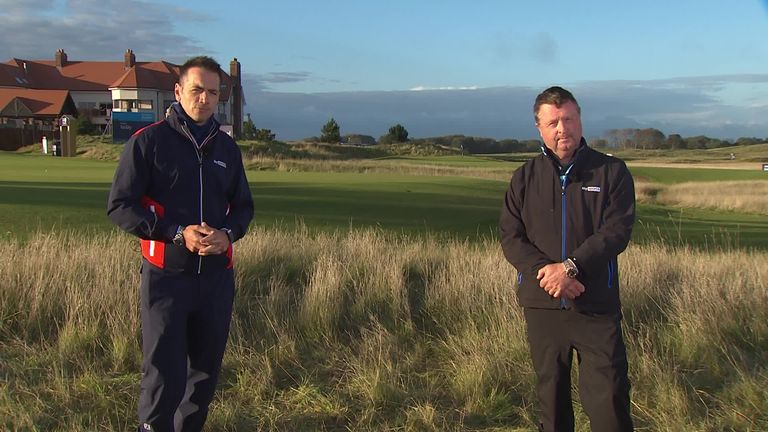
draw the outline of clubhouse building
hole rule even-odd
[[[59,49],[52,60],[31,60],[15,58],[0,64],[0,128],[31,128],[43,131],[52,130],[58,119],[65,115],[84,116],[105,132],[111,132],[116,141],[125,141],[136,129],[164,118],[166,109],[175,101],[174,86],[178,80],[179,66],[165,61],[137,62],[134,52],[129,49],[124,52],[123,61],[71,61],[63,49]],[[242,130],[244,97],[242,87],[240,62],[235,58],[229,63],[229,73],[223,70],[218,108],[215,114],[223,129],[238,138]]]

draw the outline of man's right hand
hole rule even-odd
[[[581,282],[576,279],[572,279],[568,278],[568,279],[560,291],[560,295],[570,300],[572,300],[579,296],[585,291],[585,287]]]

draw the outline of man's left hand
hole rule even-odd
[[[573,299],[584,293],[585,287],[577,280],[568,278],[565,272],[565,269],[562,263],[553,263],[545,266],[540,269],[537,274],[537,278],[540,282],[539,284],[547,293],[556,298],[565,297],[569,299]]]
[[[210,234],[201,239],[200,242],[202,246],[198,252],[198,255],[203,256],[224,254],[230,245],[229,237],[225,231],[220,230],[210,227],[203,221],[202,226],[211,230]]]

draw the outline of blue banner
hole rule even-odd
[[[116,142],[125,142],[138,130],[156,121],[156,116],[154,112],[120,112],[112,111],[112,119],[113,141]]]

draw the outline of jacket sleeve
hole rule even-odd
[[[233,238],[237,240],[243,237],[247,230],[254,213],[254,204],[243,165],[241,153],[235,143],[235,156],[239,172],[233,189],[232,194],[229,198],[229,212],[225,222],[225,226],[232,230]]]
[[[525,196],[524,167],[516,171],[511,180],[510,185],[505,195],[504,203],[502,207],[499,225],[502,250],[507,260],[520,272],[526,274],[536,274],[540,268],[553,262],[545,254],[532,244],[526,233],[526,228],[521,215]]]
[[[616,172],[612,175],[613,181],[609,188],[609,202],[603,213],[603,222],[596,232],[587,238],[572,254],[581,270],[587,274],[594,270],[601,269],[606,263],[625,250],[630,240],[635,217],[635,195],[633,178],[624,162],[618,160]]]
[[[113,179],[107,205],[107,215],[114,224],[129,233],[144,239],[171,241],[178,226],[162,218],[142,205],[142,199],[147,193],[151,180],[151,155],[146,154],[146,148],[139,145],[143,135],[139,134],[132,137],[125,145]]]

